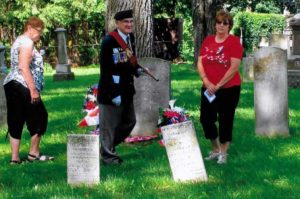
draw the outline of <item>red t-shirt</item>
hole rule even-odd
[[[243,47],[241,46],[239,37],[233,35],[229,35],[226,40],[220,43],[216,43],[214,35],[210,35],[205,38],[202,44],[200,51],[199,56],[202,56],[202,64],[204,68],[206,74],[209,81],[216,85],[223,77],[230,67],[230,59],[235,58],[242,59],[243,51]],[[241,84],[241,80],[239,72],[235,72],[237,73],[222,87],[226,88],[239,85]]]

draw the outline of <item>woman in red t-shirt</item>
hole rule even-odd
[[[238,37],[228,34],[233,25],[233,21],[232,16],[227,12],[223,10],[217,12],[215,26],[216,34],[207,36],[203,42],[201,47],[197,66],[199,74],[203,82],[203,85],[201,91],[201,98],[200,119],[206,138],[211,140],[212,146],[212,150],[205,159],[208,160],[216,159],[218,164],[224,164],[227,160],[227,151],[232,140],[232,133],[235,110],[239,101],[241,80],[238,70],[242,58],[243,50]],[[219,132],[217,128],[216,122],[219,122]]]

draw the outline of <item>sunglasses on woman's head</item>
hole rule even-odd
[[[216,21],[216,23],[220,25],[223,24],[224,26],[229,25],[229,22],[227,21]]]

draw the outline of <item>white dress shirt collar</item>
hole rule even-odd
[[[127,35],[122,32],[118,29],[117,30],[119,34],[125,42],[126,43],[127,43],[127,39],[126,41],[127,37],[129,37],[129,34]]]

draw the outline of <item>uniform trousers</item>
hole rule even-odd
[[[105,163],[110,163],[115,162],[120,160],[120,157],[117,155],[115,147],[125,140],[125,138],[129,136],[136,123],[136,118],[135,113],[134,106],[133,102],[132,102],[125,105],[117,106],[102,104],[100,104],[100,112],[99,116],[100,130],[101,154],[102,158]]]
[[[201,98],[200,117],[200,121],[202,125],[204,132],[206,138],[212,140],[219,138],[220,143],[223,143],[232,141],[232,134],[235,111],[238,104],[240,95],[240,91],[241,87],[239,86],[232,86],[234,87],[220,89],[215,93],[216,97],[214,101],[210,104],[204,94],[205,88],[201,88]],[[218,129],[216,124],[218,120]]]

